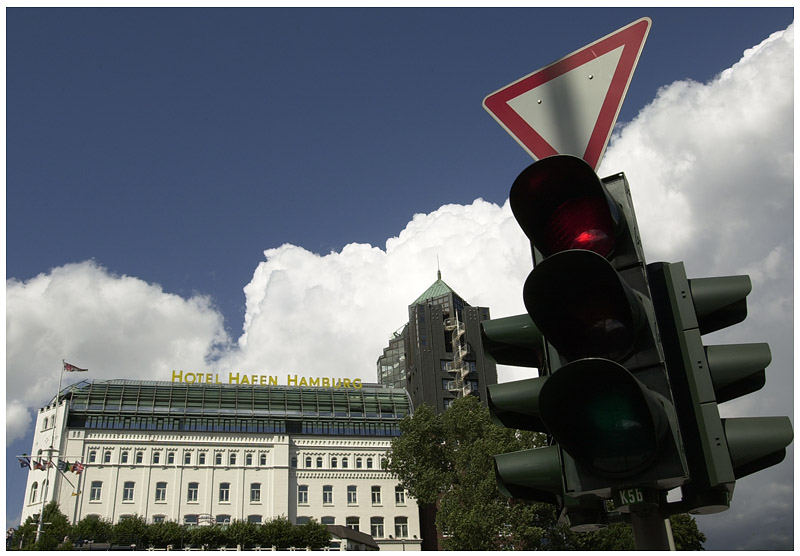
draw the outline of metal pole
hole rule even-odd
[[[674,544],[668,519],[664,519],[658,507],[650,505],[644,505],[631,512],[631,522],[634,536],[635,550],[675,550]]]
[[[59,403],[59,396],[63,377],[64,367],[64,360],[62,360],[62,364],[61,371],[59,375],[59,379],[57,391],[55,397],[55,407],[53,423],[53,430],[51,436],[51,443],[48,451],[49,453],[45,482],[42,489],[42,504],[37,527],[35,539],[35,543],[39,542],[41,536],[43,524],[43,515],[46,499],[46,489],[50,489],[51,486],[49,482],[50,468],[52,464],[53,454],[53,448]]]

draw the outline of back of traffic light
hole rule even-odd
[[[792,442],[793,430],[788,417],[721,418],[717,405],[759,390],[765,385],[765,369],[772,359],[768,343],[758,343],[704,346],[700,336],[743,322],[747,315],[746,298],[752,287],[748,275],[693,279],[687,279],[683,263],[658,263],[649,266],[649,272],[658,301],[656,308],[686,449],[691,479],[682,489],[682,500],[676,508],[698,514],[716,513],[728,509],[736,480],[781,462],[785,456],[785,448]]]

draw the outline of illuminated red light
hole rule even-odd
[[[555,209],[551,214],[547,222],[543,227],[543,240],[540,244],[540,248],[548,254],[552,254],[569,249],[583,249],[592,251],[601,255],[607,257],[613,252],[615,244],[613,234],[614,226],[606,200],[599,196],[586,196],[567,200]]]

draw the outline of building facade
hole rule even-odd
[[[86,382],[64,389],[54,402],[39,411],[31,456],[32,462],[52,461],[55,465],[29,471],[22,520],[40,511],[43,503],[55,499],[73,524],[91,514],[115,522],[127,515],[141,515],[149,522],[169,520],[194,526],[243,520],[260,523],[282,516],[299,525],[313,518],[324,524],[345,526],[372,536],[381,549],[411,550],[421,546],[417,504],[381,466],[393,438],[399,434],[398,422],[413,409],[406,391],[369,384],[356,389],[214,384],[191,384],[151,381],[105,380]],[[60,462],[82,462],[81,473],[57,469]]]
[[[407,388],[415,407],[425,402],[438,413],[444,412],[453,400],[466,395],[478,396],[485,404],[487,386],[497,382],[496,364],[484,354],[480,332],[480,322],[490,318],[488,307],[472,307],[445,283],[438,272],[436,281],[408,307],[409,322],[394,334],[377,362],[378,380],[383,385]]]

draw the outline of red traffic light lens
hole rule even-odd
[[[593,251],[607,258],[613,252],[615,244],[614,235],[614,225],[609,210],[607,201],[602,197],[593,196],[570,199],[563,203],[551,213],[543,229],[543,240],[536,246],[544,253],[554,253],[571,249],[583,249]]]
[[[620,228],[621,213],[592,168],[583,160],[573,156],[557,155],[536,162],[524,170],[515,180],[510,193],[510,204],[515,217],[523,230],[536,247],[545,257],[570,249],[582,249],[592,251],[607,258],[614,253],[617,233]]]

